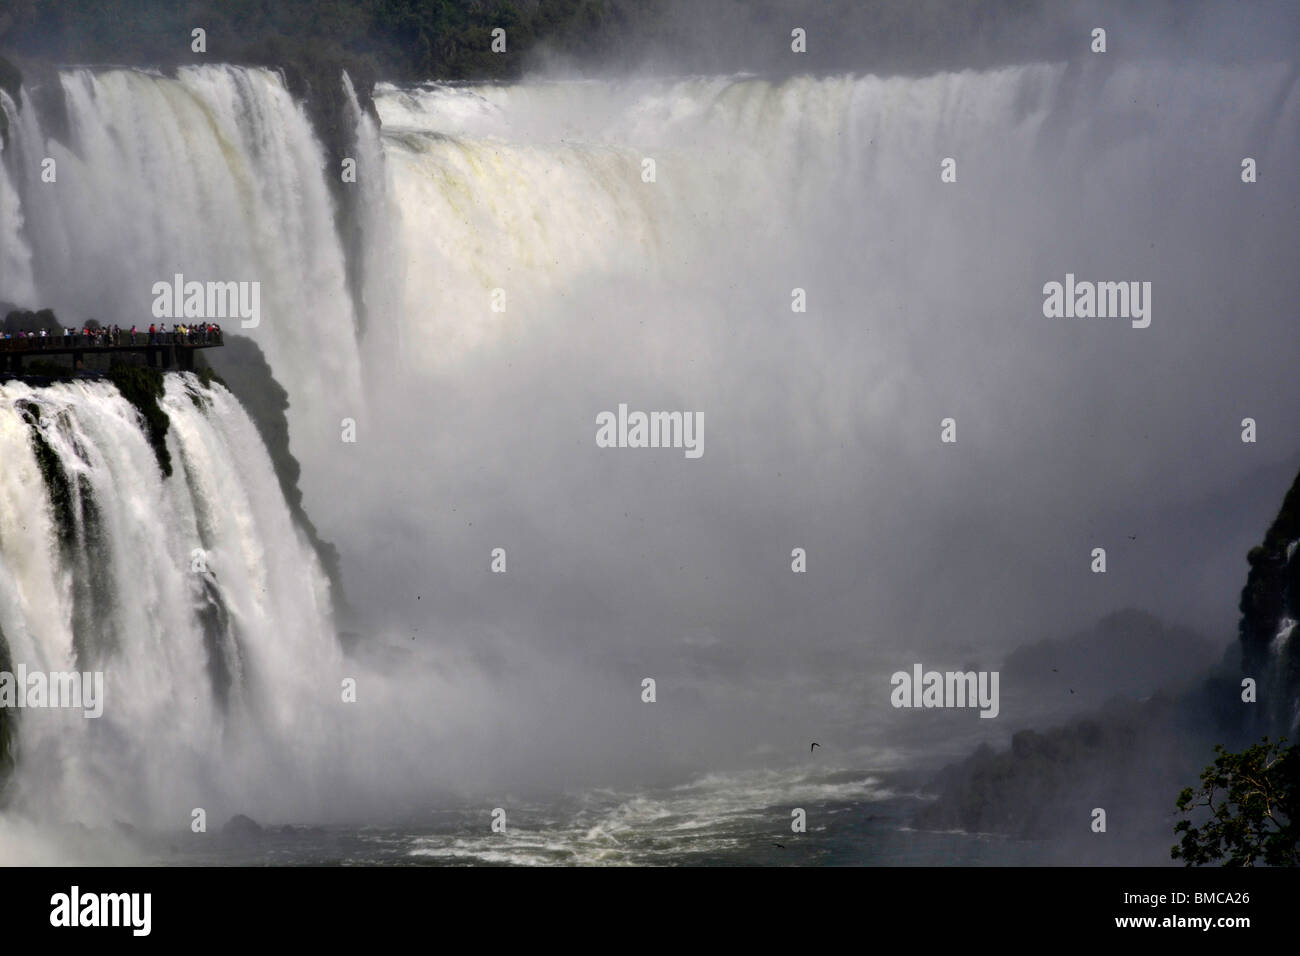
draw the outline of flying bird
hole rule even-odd
[[[814,752],[817,747],[821,746],[818,742],[813,742],[810,747],[810,753]]]
[[[772,846],[783,849],[785,848],[783,844],[777,843],[773,843]]]

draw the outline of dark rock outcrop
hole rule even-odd
[[[240,841],[250,841],[258,839],[264,834],[264,828],[248,816],[241,814],[236,814],[223,827],[221,832],[223,837]]]
[[[1242,613],[1239,629],[1242,657],[1242,677],[1253,677],[1258,683],[1259,699],[1252,725],[1257,735],[1294,732],[1300,700],[1300,659],[1293,633],[1283,635],[1284,629],[1300,618],[1300,478],[1299,474],[1285,496],[1279,513],[1267,531],[1261,544],[1251,549],[1246,558],[1250,568],[1239,606]]]

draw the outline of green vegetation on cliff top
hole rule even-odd
[[[603,27],[624,27],[632,15],[651,15],[663,5],[655,0],[477,0],[280,0],[200,0],[183,4],[168,0],[139,0],[111,3],[69,3],[62,0],[9,0],[0,11],[0,48],[63,62],[125,62],[167,66],[195,62],[234,62],[311,68],[322,61],[348,68],[355,74],[401,79],[510,77],[520,70],[520,57],[544,38],[554,49],[579,55],[591,52],[605,37]],[[499,26],[507,30],[507,51],[503,56],[490,50],[490,32]],[[206,30],[206,54],[191,51],[191,31],[198,26]]]

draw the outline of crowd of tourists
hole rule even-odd
[[[150,325],[147,332],[134,325],[125,330],[116,325],[102,327],[86,325],[80,328],[64,328],[52,331],[45,329],[0,332],[0,348],[8,350],[36,350],[48,348],[95,348],[129,346],[198,345],[221,344],[222,329],[218,324],[205,322],[192,325],[178,322],[169,328],[166,323]]]

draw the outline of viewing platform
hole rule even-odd
[[[126,353],[145,353],[148,367],[175,368],[181,371],[194,371],[194,354],[197,350],[223,346],[222,335],[219,331],[196,331],[184,334],[177,332],[157,333],[137,332],[133,337],[129,332],[92,334],[13,337],[0,340],[0,371],[22,374],[24,357],[36,359],[59,355],[72,355],[74,369],[80,369],[85,356]]]

